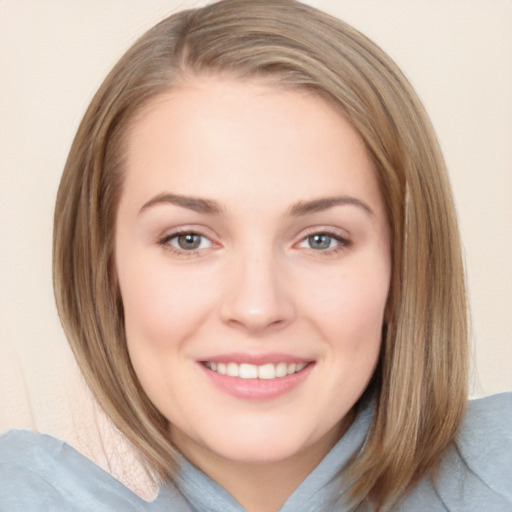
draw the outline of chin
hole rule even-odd
[[[337,433],[338,429],[325,430],[313,425],[308,428],[307,422],[302,421],[302,426],[298,421],[274,422],[268,420],[259,422],[255,420],[249,425],[238,425],[234,428],[220,427],[205,434],[201,443],[206,450],[225,460],[237,463],[268,464],[283,461],[308,451],[309,448],[316,447],[320,444],[325,444],[325,454],[333,446],[338,439]],[[217,434],[222,431],[221,437]]]
[[[223,444],[217,443],[212,447],[219,457],[232,462],[243,464],[268,464],[277,463],[292,458],[301,452],[307,447],[307,443],[303,442],[286,442],[282,439],[265,438],[248,443],[246,439],[244,443],[229,443]]]

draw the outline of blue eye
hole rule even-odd
[[[324,232],[320,232],[318,233],[314,233],[306,237],[300,242],[299,247],[321,252],[324,251],[335,250],[338,248],[346,247],[351,244],[349,241],[342,238],[340,236]]]
[[[307,242],[310,248],[317,250],[324,250],[332,248],[333,244],[338,243],[332,237],[327,234],[315,234],[307,237]]]
[[[172,246],[172,247],[182,251],[193,251],[208,248],[212,246],[212,242],[207,238],[203,236],[196,233],[191,232],[189,233],[184,233],[168,236],[163,242]]]

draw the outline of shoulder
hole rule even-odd
[[[33,510],[39,510],[50,509],[49,503],[59,504],[59,496],[53,488],[50,482],[44,479],[40,473],[47,472],[51,474],[53,467],[44,465],[42,454],[43,450],[36,442],[37,434],[27,431],[12,431],[0,438],[0,511],[20,511],[24,509],[32,510],[28,505],[28,500],[37,499],[38,505]]]
[[[466,416],[461,428],[461,436],[471,435],[472,431],[479,432],[483,431],[510,438],[512,431],[512,392],[506,392],[486,397],[469,401]]]
[[[0,511],[17,512],[61,511],[72,512],[83,512],[93,510],[100,512],[114,511],[133,512],[151,511],[158,512],[168,509],[170,504],[175,504],[174,498],[180,501],[169,489],[153,502],[149,503],[143,500],[120,482],[66,443],[53,437],[25,430],[15,430],[9,432],[0,438]],[[183,508],[179,507],[172,510],[185,511],[189,508]]]
[[[466,467],[488,487],[498,493],[507,497],[512,509],[512,393],[502,393],[469,402],[467,412],[456,440],[456,447],[459,457]]]
[[[465,417],[460,427],[455,440],[446,451],[437,471],[424,477],[407,495],[398,510],[406,512],[427,510],[432,511],[503,512],[512,510],[512,392],[469,401]]]
[[[458,434],[456,444],[461,456],[467,464],[484,477],[494,467],[496,471],[508,469],[509,477],[512,473],[512,393],[503,393],[476,400],[471,400],[468,405],[467,412]],[[512,486],[509,487],[512,493]]]

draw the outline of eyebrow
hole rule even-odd
[[[138,214],[159,205],[171,204],[201,213],[217,215],[223,213],[224,210],[219,203],[213,200],[168,193],[164,193],[158,195],[151,199],[142,206]],[[309,214],[321,212],[336,206],[349,205],[359,207],[369,215],[373,216],[374,212],[366,203],[356,198],[349,196],[336,196],[330,197],[320,198],[308,201],[300,201],[291,206],[288,211],[289,215],[294,216],[301,216]]]
[[[289,211],[290,215],[295,216],[300,216],[320,212],[339,205],[349,205],[358,207],[365,211],[368,215],[373,216],[374,212],[367,204],[359,199],[349,196],[335,196],[333,197],[329,197],[316,199],[309,201],[300,201],[292,206]]]
[[[200,213],[211,214],[219,214],[223,212],[223,210],[217,202],[212,200],[188,196],[166,193],[156,196],[144,204],[140,209],[139,214],[158,205],[166,204],[170,204],[195,211]]]

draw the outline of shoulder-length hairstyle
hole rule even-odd
[[[73,142],[58,191],[54,224],[54,287],[59,313],[66,333],[85,378],[104,410],[162,478],[173,478],[177,454],[169,439],[168,422],[147,398],[131,365],[125,340],[123,310],[114,261],[115,216],[123,182],[123,146],[127,129],[144,107],[156,97],[199,76],[221,75],[240,80],[267,79],[271,86],[312,91],[343,113],[359,134],[373,160],[391,228],[392,278],[385,317],[380,361],[370,387],[376,403],[372,427],[363,448],[348,469],[354,481],[353,495],[358,501],[371,500],[377,507],[389,503],[435,466],[455,434],[467,403],[467,327],[465,286],[456,216],[445,166],[431,123],[412,87],[393,61],[376,45],[344,22],[293,0],[223,0],[207,7],[175,13],[152,28],[127,51],[105,80],[89,106]]]

